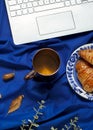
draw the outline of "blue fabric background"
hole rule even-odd
[[[92,43],[93,41],[93,32],[87,32],[68,36],[57,38],[52,39],[38,42],[21,45],[18,46],[14,45],[12,38],[7,15],[4,3],[4,0],[0,0],[0,92],[2,95],[2,99],[0,99],[0,130],[20,130],[19,126],[22,124],[22,120],[26,119],[33,119],[34,112],[33,109],[34,106],[37,106],[37,101],[39,101],[43,99],[46,103],[45,104],[46,107],[42,110],[44,115],[40,117],[38,121],[40,123],[40,127],[36,129],[41,130],[50,130],[51,125],[52,126],[56,127],[60,130],[65,124],[69,122],[70,119],[76,116],[78,116],[79,119],[78,124],[83,130],[93,130],[93,102],[85,99],[76,94],[71,88],[67,80],[66,75],[66,65],[69,58],[72,52],[80,46],[88,43]],[[49,47],[54,49],[59,53],[61,60],[61,66],[59,71],[56,77],[56,80],[55,78],[50,81],[45,81],[41,79],[37,80],[36,79],[32,79],[27,81],[24,80],[24,76],[32,69],[32,60],[33,56],[38,49],[42,48],[44,47]],[[21,94],[25,95],[21,105],[21,106],[18,110],[12,113],[7,115],[8,110],[12,100],[14,99]],[[15,78],[9,82],[5,82],[1,79],[3,74],[12,72],[15,71]]]

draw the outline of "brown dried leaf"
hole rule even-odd
[[[15,99],[13,100],[9,108],[8,114],[15,111],[16,110],[21,106],[22,98],[23,100],[24,95],[21,95],[19,96]]]

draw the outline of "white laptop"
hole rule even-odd
[[[86,31],[93,30],[93,0],[5,0],[5,2],[9,19],[11,30],[14,42],[17,45],[27,43],[29,43],[41,40],[57,37],[66,35],[73,34]]]

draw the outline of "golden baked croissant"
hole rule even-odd
[[[76,64],[76,68],[77,74],[79,80],[82,85],[83,89],[87,92],[93,92],[93,67],[87,62],[81,59],[82,60],[78,60]]]
[[[80,56],[82,58],[88,62],[93,65],[93,49],[89,49],[85,50],[80,50],[78,53]]]

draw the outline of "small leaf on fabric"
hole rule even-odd
[[[15,99],[13,100],[9,108],[8,114],[15,111],[16,110],[21,106],[22,98],[23,100],[24,95],[21,95],[19,96]]]

